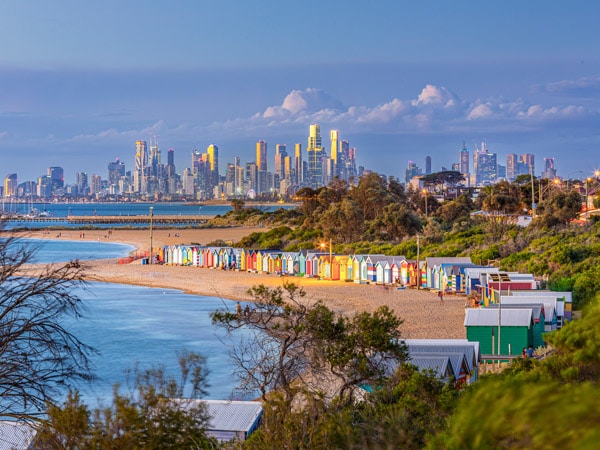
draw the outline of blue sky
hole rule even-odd
[[[484,140],[502,163],[508,153],[535,153],[538,169],[546,157],[554,157],[561,176],[580,170],[591,171],[600,166],[600,64],[599,57],[600,29],[597,25],[600,6],[593,2],[511,1],[499,2],[459,1],[311,1],[297,2],[267,1],[32,1],[3,1],[0,7],[0,175],[17,172],[20,182],[44,174],[48,166],[63,165],[67,182],[74,182],[76,170],[106,176],[106,164],[118,156],[131,170],[136,140],[158,135],[161,149],[174,148],[178,172],[189,166],[191,149],[218,144],[222,169],[237,155],[247,162],[254,159],[254,143],[260,139],[267,140],[271,156],[277,143],[306,145],[309,124],[320,123],[325,144],[330,129],[339,129],[341,137],[357,148],[359,164],[402,179],[409,159],[423,167],[426,154],[432,156],[434,171],[456,163],[463,139],[471,151]]]

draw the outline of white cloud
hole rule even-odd
[[[488,102],[484,104],[480,104],[471,109],[467,116],[467,120],[472,120],[483,119],[491,117],[493,113],[491,106]]]
[[[411,102],[415,106],[431,105],[438,106],[451,107],[457,105],[458,101],[457,96],[444,87],[440,87],[428,84],[422,90],[417,99]]]

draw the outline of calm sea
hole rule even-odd
[[[187,203],[37,203],[33,204],[23,203],[5,203],[0,203],[0,213],[10,215],[20,214],[25,215],[31,214],[33,210],[53,218],[66,218],[70,216],[118,216],[122,217],[133,216],[149,216],[151,206],[155,215],[190,215],[213,216],[222,215],[232,210],[231,206],[225,205],[206,205],[200,206]],[[23,221],[16,219],[8,221],[6,225],[11,228],[31,228],[64,227],[79,228],[80,224],[71,224],[66,221],[39,222]],[[99,228],[112,228],[120,226],[134,227],[136,226],[147,227],[147,224],[139,225],[121,223],[117,224],[94,225]],[[274,211],[279,208],[292,208],[287,205],[269,205],[259,207],[265,211]]]
[[[112,387],[116,383],[126,386],[127,382],[126,371],[138,363],[141,369],[163,365],[169,373],[176,374],[177,362],[176,351],[184,349],[200,353],[207,358],[207,365],[210,372],[208,379],[210,386],[206,398],[217,399],[229,399],[236,382],[232,375],[233,367],[228,358],[227,336],[219,329],[212,326],[209,314],[219,308],[235,309],[235,302],[218,298],[184,294],[180,291],[104,283],[91,283],[84,289],[78,287],[78,294],[85,302],[87,309],[84,319],[69,319],[65,325],[82,341],[98,350],[99,354],[92,358],[98,380],[92,387],[80,386],[84,401],[94,407],[99,399],[108,404],[112,397]],[[130,246],[117,244],[71,241],[46,241],[28,240],[33,245],[40,244],[36,259],[39,263],[65,261],[77,258],[81,260],[126,256],[130,250]]]

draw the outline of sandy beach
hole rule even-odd
[[[289,277],[193,267],[142,265],[139,260],[129,264],[118,264],[118,260],[98,260],[84,262],[87,280],[178,289],[194,294],[220,297],[235,300],[251,300],[247,293],[250,287],[261,284],[272,287],[281,286],[284,281],[294,282],[303,288],[307,294],[305,298],[309,301],[323,300],[331,309],[348,315],[363,311],[371,312],[382,305],[387,305],[404,320],[401,330],[404,338],[465,338],[464,319],[465,298],[461,296],[445,296],[444,304],[440,304],[435,292],[412,289],[399,290],[395,288],[297,277]],[[226,242],[236,242],[245,236],[261,229],[240,227],[213,229],[161,229],[152,231],[153,247],[178,244],[197,244],[204,245],[220,239]],[[150,230],[124,230],[114,229],[109,235],[106,230],[85,230],[83,239],[80,230],[69,230],[44,232],[36,231],[20,234],[24,237],[43,239],[91,240],[132,244],[140,251],[148,250],[150,243]]]

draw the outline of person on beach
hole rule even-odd
[[[438,293],[438,297],[440,301],[441,306],[443,304],[444,304],[443,292],[441,289]]]

